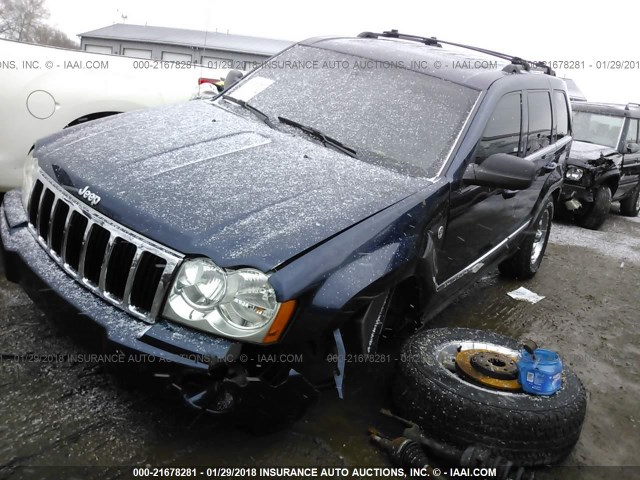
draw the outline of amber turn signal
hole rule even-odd
[[[294,312],[296,304],[295,299],[281,304],[277,314],[269,330],[265,336],[262,342],[266,344],[276,342],[281,336]]]

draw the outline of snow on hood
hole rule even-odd
[[[606,156],[617,153],[615,149],[611,147],[574,140],[572,143],[570,158],[572,159],[584,161],[600,159],[601,154]]]
[[[75,196],[86,186],[102,198],[95,208],[120,223],[150,238],[186,254],[206,255],[222,266],[252,266],[268,271],[308,248],[397,202],[430,184],[428,179],[413,177],[354,159],[297,136],[270,129],[257,119],[236,115],[204,101],[195,102],[127,113],[68,129],[38,142],[35,154],[42,168]]]

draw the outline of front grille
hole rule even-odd
[[[150,323],[155,322],[175,269],[182,259],[182,255],[117,224],[82,203],[40,172],[29,201],[28,213],[30,230],[53,259],[70,275],[77,281],[97,295],[137,317]]]

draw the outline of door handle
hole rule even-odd
[[[518,190],[503,190],[502,193],[503,198],[506,199],[512,198],[520,191]]]
[[[547,171],[552,171],[556,169],[558,165],[556,162],[550,162],[543,166],[542,168]]]

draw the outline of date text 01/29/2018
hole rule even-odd
[[[589,61],[573,59],[574,60],[543,60],[538,63],[543,63],[555,70],[583,70],[587,69],[606,70],[636,70],[640,69],[640,60],[628,60],[614,59]]]

